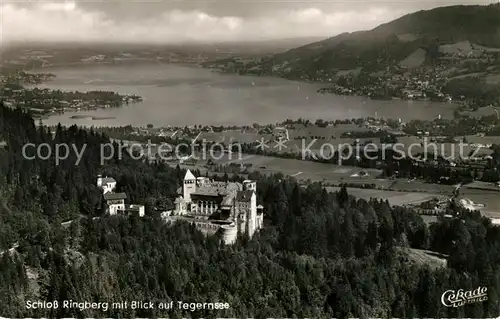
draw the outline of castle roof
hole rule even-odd
[[[201,189],[198,189],[190,195],[208,196],[219,196],[224,194],[217,189],[218,188],[205,188]]]
[[[238,191],[237,193],[236,200],[239,202],[249,202],[251,199],[254,192],[253,190],[245,190],[243,191]]]
[[[127,195],[124,193],[106,193],[103,195],[105,200],[118,200],[127,199]]]
[[[221,203],[221,206],[225,207],[232,206],[233,201],[234,197],[234,196],[229,195],[224,197]]]
[[[189,169],[188,169],[184,178],[184,180],[196,180],[196,178]]]
[[[196,191],[192,193],[192,195],[209,196],[225,196],[240,190],[242,189],[242,185],[239,183],[229,182],[211,181],[197,187]]]

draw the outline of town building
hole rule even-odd
[[[251,238],[255,233],[263,227],[263,207],[257,204],[257,186],[255,181],[246,180],[242,183],[213,181],[206,177],[195,177],[189,169],[183,181],[183,185],[178,191],[178,196],[175,201],[175,209],[165,213],[164,218],[169,221],[185,220],[195,224],[197,228],[207,234],[218,234],[227,245],[235,242],[238,235],[245,234]]]
[[[145,205],[131,204],[129,205],[125,205],[125,207],[123,210],[119,210],[118,213],[124,215],[130,216],[131,215],[136,215],[140,217],[143,217],[145,214]]]
[[[124,211],[125,209],[125,200],[127,199],[127,195],[124,193],[116,193],[108,192],[103,194],[103,197],[105,201],[105,212],[111,215],[117,215],[119,211]]]
[[[106,177],[103,178],[102,175],[98,175],[97,182],[97,186],[103,189],[103,194],[105,194],[111,192],[113,192],[116,187],[117,182],[116,181],[114,178]]]
[[[116,193],[115,190],[117,184],[115,179],[110,177],[104,177],[104,178],[100,175],[98,175],[97,182],[97,186],[102,189],[103,195],[104,203],[103,207],[106,213],[110,215],[124,215],[128,216],[132,214],[135,214],[141,217],[145,216],[145,206],[137,204],[126,204],[125,201],[127,198],[127,194],[123,193]]]

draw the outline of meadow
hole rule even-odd
[[[373,189],[347,188],[348,193],[353,196],[359,198],[367,200],[373,198],[386,200],[392,205],[396,206],[400,206],[412,204],[416,204],[427,201],[433,199],[437,197],[444,197],[441,195],[431,193],[413,192],[406,192],[388,191]],[[337,187],[328,187],[327,190],[332,192],[336,192],[341,188]]]

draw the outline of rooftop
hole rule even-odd
[[[223,196],[228,194],[228,190],[227,189],[222,187],[217,187],[209,186],[207,187],[202,187],[198,188],[195,192],[192,193],[192,195],[209,196]]]
[[[114,178],[110,177],[105,177],[103,178],[102,179],[102,183],[105,184],[112,183],[116,183],[116,180]]]
[[[232,206],[233,202],[234,196],[225,196],[221,203],[222,208],[223,207],[227,207]]]
[[[131,204],[133,205],[126,206],[125,210],[132,211],[138,211],[136,212],[140,211],[141,208],[144,208],[144,205],[137,205]]]
[[[107,193],[103,195],[105,200],[118,200],[127,199],[127,195],[124,193]]]

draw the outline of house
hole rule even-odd
[[[124,193],[114,193],[108,192],[103,195],[103,197],[105,201],[105,209],[108,214],[113,215],[117,215],[119,211],[125,211],[125,199],[127,199],[127,195]]]
[[[113,192],[116,187],[117,182],[116,181],[114,178],[106,177],[103,178],[102,175],[98,175],[97,182],[97,186],[103,189],[103,194]]]
[[[132,204],[126,205],[125,200],[127,199],[127,195],[124,193],[115,193],[116,184],[117,184],[115,179],[110,177],[104,177],[104,178],[100,175],[98,175],[97,182],[97,186],[101,188],[103,192],[104,205],[104,209],[107,214],[112,215],[123,215],[127,216],[135,214],[141,217],[145,216],[145,209],[144,205],[136,204]]]
[[[140,217],[143,217],[145,214],[145,206],[143,205],[132,204],[130,205],[126,205],[124,210],[119,210],[118,213],[124,215],[136,215]]]

